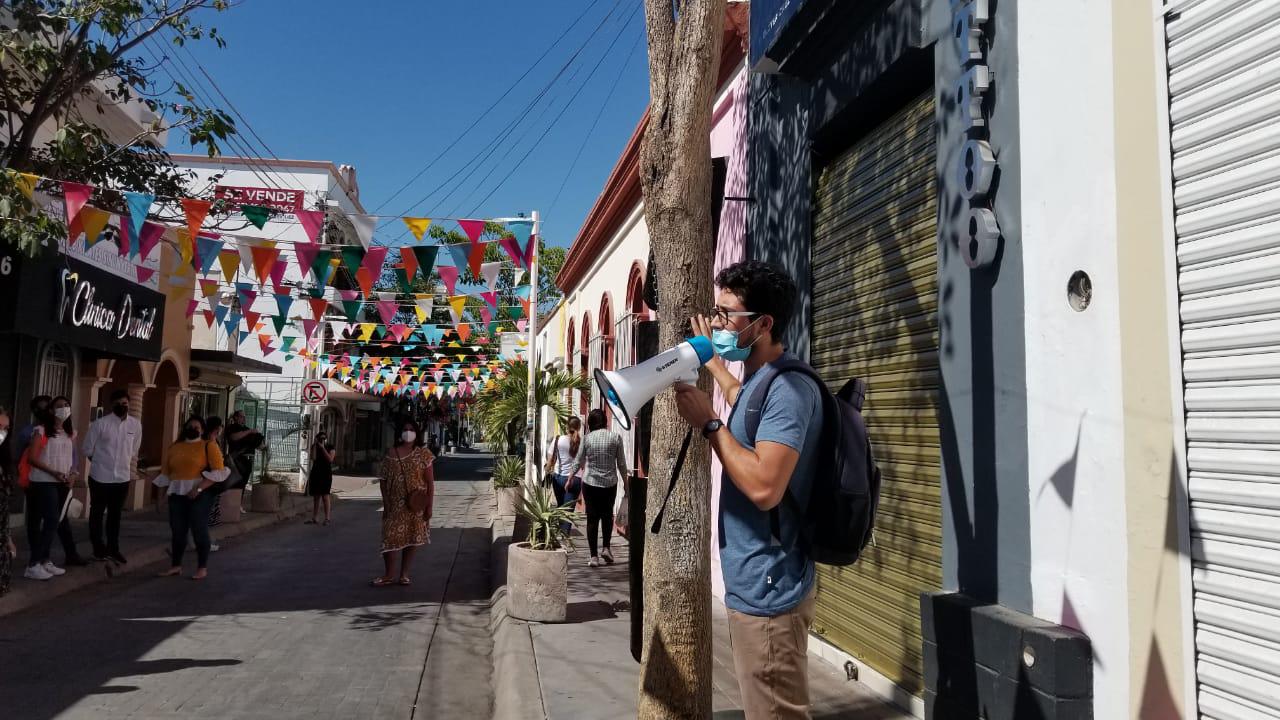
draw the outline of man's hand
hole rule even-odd
[[[710,341],[712,336],[713,330],[709,319],[702,315],[696,315],[691,318],[690,321],[693,332],[706,338]],[[706,364],[709,370],[721,369],[725,367],[725,361],[717,353]]]
[[[682,418],[693,428],[700,430],[709,422],[717,418],[710,395],[694,386],[684,383],[678,383],[674,385],[678,410]]]

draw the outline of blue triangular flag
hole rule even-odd
[[[247,338],[251,332],[244,330],[239,331],[239,336],[238,345],[243,343]]]
[[[201,274],[208,274],[211,270],[214,262],[217,258],[223,246],[223,241],[200,236],[197,240],[198,269]]]
[[[130,215],[130,236],[132,240],[130,244],[130,257],[136,257],[140,252],[140,243],[141,231],[150,209],[155,199],[155,195],[129,191],[123,192]]]
[[[468,243],[460,245],[447,245],[443,247],[448,250],[452,258],[454,266],[459,270],[459,274],[468,267],[468,260],[471,247]]]
[[[275,295],[278,310],[277,315],[279,317],[287,317],[288,313],[293,301],[292,295],[285,293],[280,293]]]
[[[519,245],[522,249],[526,245],[532,233],[533,224],[532,220],[519,220],[506,223],[507,230],[519,240]]]

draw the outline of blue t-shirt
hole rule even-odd
[[[721,485],[719,515],[719,549],[726,592],[725,603],[729,609],[756,616],[773,616],[789,611],[801,603],[812,589],[815,577],[814,563],[798,542],[800,519],[795,505],[785,498],[780,505],[780,545],[771,538],[770,512],[761,510],[734,485],[726,472]],[[756,442],[768,441],[782,444],[799,451],[800,457],[789,481],[788,491],[798,502],[799,508],[807,505],[814,475],[823,419],[821,396],[813,380],[799,373],[785,373],[774,378],[762,408]],[[747,437],[745,417],[752,393],[756,392],[763,373],[757,371],[743,383],[728,425],[733,437],[746,448],[754,447]]]

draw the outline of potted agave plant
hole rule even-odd
[[[568,553],[573,547],[565,528],[570,527],[575,515],[571,505],[558,506],[551,492],[544,487],[537,487],[526,493],[517,507],[517,514],[530,525],[527,541],[510,546],[508,554],[508,613],[521,620],[544,622],[562,622],[566,619],[568,592]]]
[[[492,476],[493,485],[497,503],[497,516],[510,516],[516,514],[521,492],[520,486],[525,474],[525,464],[520,458],[513,456],[502,456],[496,460]]]
[[[282,498],[286,491],[285,486],[274,476],[269,472],[271,457],[270,449],[264,444],[259,450],[261,457],[261,470],[258,482],[253,485],[250,495],[250,511],[261,513],[276,513],[280,511]]]

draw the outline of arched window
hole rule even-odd
[[[72,392],[72,379],[74,368],[74,356],[71,351],[65,344],[51,342],[46,343],[41,354],[37,391],[38,395],[61,396],[71,397]]]
[[[582,377],[590,379],[592,370],[590,352],[590,334],[591,326],[589,313],[584,313],[580,328],[579,365]],[[579,413],[585,416],[591,408],[591,396],[594,391],[581,392]]]
[[[574,320],[569,319],[565,342],[566,351],[565,358],[566,371],[573,373],[577,363],[575,355],[575,350],[577,346],[576,340]],[[578,391],[570,390],[567,393],[566,401],[571,411],[576,405],[574,394]]]

